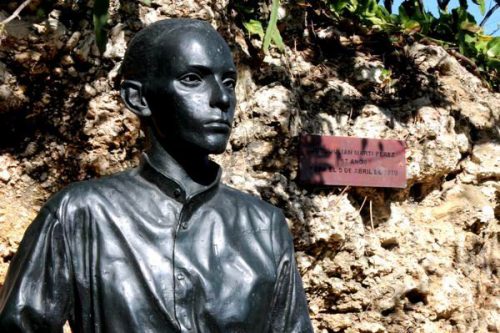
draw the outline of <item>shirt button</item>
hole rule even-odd
[[[181,224],[182,229],[187,229],[188,228],[188,224],[189,223],[185,222]]]
[[[184,280],[184,276],[182,274],[178,274],[177,277],[178,280]]]
[[[181,190],[178,188],[176,188],[173,193],[174,197],[178,198],[181,194]]]

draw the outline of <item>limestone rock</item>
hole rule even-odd
[[[106,50],[103,55],[106,58],[115,58],[122,59],[125,53],[126,49],[127,43],[125,39],[125,35],[124,24],[120,23],[111,29],[111,35],[106,46]]]
[[[494,126],[498,126],[500,119],[500,105],[488,105],[484,103],[481,103],[469,101],[463,101],[458,105],[460,114],[468,120],[473,126],[479,130],[485,130],[493,128]],[[495,113],[494,108],[496,108],[496,112]]]
[[[474,301],[472,295],[471,290],[469,290],[460,283],[461,278],[453,274],[451,275],[444,276],[435,288],[433,293],[429,297],[429,303],[436,313],[437,319],[443,319],[450,318],[454,311],[460,312],[463,309],[473,305]],[[455,299],[460,299],[460,302],[455,302]]]
[[[480,143],[474,146],[471,156],[461,163],[465,172],[459,177],[465,182],[471,182],[475,183],[489,179],[496,180],[500,179],[500,145],[496,142],[488,142],[484,143]]]
[[[1,172],[0,170],[0,180],[4,182],[5,183],[9,181],[11,177],[10,173],[6,170],[2,170]]]
[[[356,119],[352,128],[353,135],[358,137],[373,138],[396,139],[403,139],[406,133],[399,122],[396,120],[394,115],[388,110],[383,109],[373,105],[365,105],[361,111],[361,113]]]
[[[458,164],[461,158],[460,148],[454,128],[455,122],[446,110],[439,108],[427,107],[423,107],[418,110],[417,116],[420,121],[408,129],[412,139],[408,143],[407,158],[409,162],[407,170],[408,174],[407,178],[412,181],[427,181],[455,171],[459,168]]]

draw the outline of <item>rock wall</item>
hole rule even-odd
[[[137,119],[121,104],[117,91],[119,65],[129,38],[142,27],[161,18],[185,16],[208,20],[221,31],[233,48],[240,74],[237,89],[239,104],[232,137],[227,152],[214,158],[225,167],[224,182],[260,197],[282,208],[294,235],[297,259],[308,297],[312,321],[317,332],[500,332],[499,264],[500,168],[500,95],[485,88],[481,82],[438,46],[414,43],[403,46],[396,58],[358,45],[358,36],[350,36],[331,28],[317,29],[312,40],[310,28],[293,24],[291,17],[282,32],[288,45],[285,54],[249,55],[256,42],[233,23],[233,10],[229,1],[111,1],[110,32],[106,52],[100,57],[92,33],[90,3],[59,1],[44,3],[35,0],[19,19],[9,24],[0,40],[0,233],[0,282],[4,279],[9,264],[28,224],[49,196],[68,183],[111,173],[136,165],[143,140]],[[297,182],[297,137],[301,132],[405,140],[407,147],[407,187],[403,190],[343,187],[306,187]],[[15,10],[16,1],[0,5],[0,19]],[[350,52],[333,52],[336,47]]]

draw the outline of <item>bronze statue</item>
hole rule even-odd
[[[220,332],[224,333],[239,332],[312,332],[305,296],[295,262],[292,239],[281,211],[255,197],[245,194],[220,183],[221,168],[207,156],[224,152],[228,140],[234,115],[236,71],[229,48],[220,35],[207,23],[193,20],[173,19],[156,22],[138,33],[131,41],[123,62],[121,95],[127,107],[139,116],[148,133],[151,144],[138,168],[100,179],[72,184],[51,198],[28,229],[12,263],[0,295],[0,332],[62,332],[63,325],[68,320],[73,332]]]

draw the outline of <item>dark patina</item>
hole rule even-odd
[[[131,42],[122,66],[123,81],[121,95],[127,107],[140,116],[150,142],[139,167],[111,176],[70,185],[49,200],[27,231],[16,255],[11,263],[5,284],[0,292],[0,332],[62,332],[63,324],[68,320],[74,332],[283,332],[312,332],[304,293],[294,258],[292,239],[281,211],[255,197],[245,194],[220,183],[220,167],[209,160],[208,155],[224,152],[228,140],[234,115],[236,71],[228,46],[208,23],[181,19],[156,22],[138,33]]]

